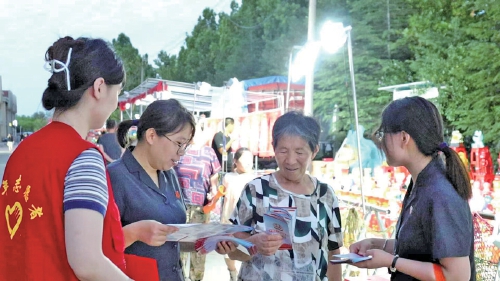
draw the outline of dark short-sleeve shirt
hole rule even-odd
[[[154,220],[164,224],[173,224],[186,223],[186,213],[185,206],[180,195],[180,187],[175,173],[172,169],[167,171],[158,171],[159,184],[159,188],[155,185],[153,181],[134,157],[131,152],[127,150],[121,159],[109,165],[108,168],[116,203],[120,211],[122,225],[125,226],[132,223],[143,220]],[[183,281],[183,275],[180,263],[180,254],[179,243],[175,242],[167,242],[161,246],[156,247],[150,246],[140,241],[136,241],[124,250],[127,253],[156,259],[158,265],[159,275],[161,280],[178,281]]]
[[[122,153],[122,151],[121,147],[118,142],[117,137],[115,133],[107,133],[103,135],[98,139],[97,143],[103,146],[104,152],[110,157],[114,160],[115,160],[119,159]]]
[[[474,234],[472,216],[468,203],[465,199],[461,198],[446,176],[445,168],[441,156],[436,156],[421,172],[415,182],[411,182],[403,202],[403,208],[396,227],[397,228],[395,251],[400,257],[425,262],[439,263],[439,259],[450,257],[469,257],[471,269],[471,280],[476,280],[474,257]],[[418,280],[400,272],[392,273],[391,280]]]
[[[221,164],[222,167],[222,155],[219,151],[219,147],[224,149],[225,145],[232,139],[228,136],[226,136],[226,138],[222,132],[219,132],[214,135],[214,138],[212,142],[212,147],[216,154],[220,164]],[[226,169],[222,168],[224,172],[231,172],[232,170],[233,158],[232,151],[232,147],[229,147],[231,148],[227,149],[228,156],[225,168]],[[224,140],[225,137],[225,141]]]

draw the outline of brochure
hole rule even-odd
[[[196,223],[194,224],[169,224],[170,226],[174,226],[178,228],[178,231],[167,236],[167,241],[186,242],[195,243],[195,249],[200,253],[204,254],[213,251],[217,248],[217,243],[223,241],[230,241],[237,245],[242,251],[251,255],[255,254],[256,249],[253,243],[232,236],[232,234],[239,232],[247,232],[253,230],[253,228],[248,226],[228,224],[212,223]]]
[[[179,230],[167,236],[167,241],[186,242],[195,242],[199,239],[214,236],[233,234],[239,232],[247,232],[253,230],[253,228],[248,226],[240,225],[227,224],[215,223],[196,223],[194,224],[168,224],[169,226],[173,226],[178,228]]]
[[[275,207],[271,206],[268,212],[264,214],[263,218],[265,227],[268,233],[276,233],[280,234],[283,238],[283,245],[278,249],[283,250],[287,250],[292,249],[293,233],[295,219],[296,209],[295,207]]]
[[[372,259],[372,256],[363,256],[353,253],[348,253],[350,254],[345,254],[333,255],[333,258],[335,259],[330,260],[330,263],[334,264],[345,263],[355,263],[363,261]]]

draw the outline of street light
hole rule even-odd
[[[12,123],[14,127],[14,135],[13,139],[16,140],[17,136],[17,130],[18,122],[17,120],[13,120]]]
[[[291,83],[292,71],[293,55],[293,51],[296,49],[300,49],[304,46],[293,46],[292,50],[290,51],[288,69],[287,90],[285,110],[287,113],[288,111],[289,104],[290,100],[290,91]]]
[[[335,23],[328,20],[324,25],[320,33],[322,46],[327,52],[334,53],[339,49],[347,42],[348,55],[353,99],[357,145],[357,151],[359,171],[361,197],[363,213],[365,213],[365,207],[363,187],[363,171],[361,153],[361,143],[360,145],[361,136],[359,128],[358,112],[357,107],[357,101],[355,85],[354,69],[353,65],[352,50],[351,33],[352,27],[350,26],[344,27],[342,23]]]
[[[303,48],[294,46],[290,54],[287,94],[287,103],[288,103],[290,87],[290,78],[295,81],[308,73],[312,73],[316,59],[321,47],[328,53],[334,53],[340,49],[347,42],[348,56],[353,98],[356,134],[357,140],[357,149],[360,180],[360,186],[362,201],[362,208],[365,213],[365,208],[363,186],[363,172],[361,154],[361,147],[360,142],[361,136],[359,126],[356,91],[355,86],[354,70],[353,66],[351,34],[352,27],[350,26],[344,27],[342,23],[327,21],[324,25],[320,33],[321,41],[309,42]],[[292,63],[292,54],[294,49],[301,48],[293,64]]]
[[[303,46],[293,46],[293,47],[290,53],[289,61],[289,65],[287,91],[287,100],[286,111],[288,111],[289,98],[290,90],[290,80],[295,82],[299,81],[302,77],[307,75],[313,72],[316,59],[318,55],[321,48],[321,42],[309,42]],[[304,113],[307,115],[312,114],[312,106],[311,101],[309,101],[309,95],[306,88],[304,100],[305,101],[304,108]],[[293,50],[300,49],[296,56],[292,63]],[[307,108],[310,106],[311,108]]]

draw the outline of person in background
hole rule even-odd
[[[350,252],[365,256],[370,255],[373,259],[353,265],[363,268],[389,267],[391,274],[391,280],[476,280],[474,257],[474,233],[472,217],[468,202],[472,195],[469,177],[466,169],[458,154],[444,142],[443,125],[440,113],[433,103],[421,97],[408,97],[391,102],[383,111],[381,125],[375,136],[386,156],[389,166],[405,166],[411,174],[411,181],[403,201],[403,207],[396,228],[395,239],[368,238],[350,245]]]
[[[133,151],[126,149],[122,157],[108,166],[108,170],[113,188],[113,192],[119,209],[125,237],[126,253],[155,259],[157,263],[159,276],[161,281],[184,281],[180,258],[180,246],[178,242],[167,242],[167,236],[178,229],[167,224],[186,224],[186,208],[181,188],[173,168],[185,153],[195,132],[195,122],[193,116],[175,99],[155,101],[149,105],[138,120],[129,120],[121,122],[117,131],[118,140],[121,146],[127,148],[129,139],[128,133],[131,126],[137,126],[137,143]],[[224,254],[234,250],[234,246],[230,243],[221,243],[218,252]],[[186,251],[193,251],[195,246],[186,244]]]
[[[224,124],[225,128],[224,132],[221,131],[215,134],[212,143],[212,147],[216,154],[223,171],[224,172],[230,172],[232,168],[233,157],[232,152],[232,145],[236,138],[230,136],[234,130],[234,118],[226,117]],[[223,156],[227,156],[227,161],[223,162]]]
[[[0,275],[2,280],[132,280],[123,272],[126,270],[122,229],[118,220],[119,215],[105,170],[104,160],[97,147],[84,139],[89,131],[100,127],[115,109],[125,76],[123,64],[107,42],[99,39],[65,37],[56,41],[47,51],[45,56],[47,69],[52,72],[42,98],[43,107],[47,110],[55,109],[52,122],[25,139],[10,157],[5,170],[0,198],[0,208],[6,212],[0,230],[0,243],[2,250],[0,257]]]
[[[7,146],[10,153],[13,150],[14,142],[13,136],[10,134],[8,134],[7,139]]]
[[[124,150],[119,144],[116,136],[117,122],[114,120],[110,119],[106,121],[106,133],[100,136],[97,143],[102,150],[102,152],[108,164],[113,162],[120,158]]]
[[[221,168],[216,155],[212,148],[201,143],[201,129],[197,128],[197,133],[194,137],[191,145],[174,168],[180,183],[184,197],[184,201],[187,208],[187,223],[205,223],[209,221],[211,215],[203,213],[203,207],[216,195],[218,184],[218,174]],[[192,253],[186,252],[181,255],[184,265],[189,264],[189,276],[192,281],[202,280],[204,275],[205,267],[205,255],[200,255],[196,253]]]
[[[242,147],[237,150],[234,155],[233,172],[225,174],[223,180],[223,184],[225,188],[224,202],[223,204],[221,218],[221,223],[230,223],[230,217],[246,184],[256,177],[252,170],[253,166],[253,155],[248,148]],[[235,261],[226,256],[225,261],[230,274],[231,281],[237,280],[238,272]]]
[[[236,237],[246,239],[256,245],[258,253],[251,257],[238,250],[229,254],[230,259],[242,261],[238,280],[252,281],[285,280],[318,281],[342,281],[342,265],[328,263],[334,254],[339,254],[342,241],[341,221],[338,200],[332,187],[307,174],[307,170],[319,149],[320,126],[316,120],[293,110],[277,118],[272,131],[272,142],[279,171],[256,178],[248,183],[245,187],[230,220],[234,224],[251,226],[255,229],[250,233],[236,233]],[[278,250],[283,242],[280,234],[270,234],[262,219],[271,207],[287,207],[296,208],[291,250]]]

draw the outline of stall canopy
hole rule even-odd
[[[269,76],[267,77],[257,78],[241,81],[244,85],[244,90],[249,91],[277,91],[281,90],[286,91],[287,89],[287,77],[283,76]],[[290,84],[290,90],[305,90],[305,85],[303,81],[298,81],[300,82]]]
[[[290,100],[286,106],[287,77],[283,76],[271,76],[267,77],[239,81],[235,78],[230,78],[231,84],[225,87],[214,87],[206,83],[189,83],[159,79],[151,78],[147,79],[134,89],[125,93],[119,97],[118,106],[122,112],[134,106],[148,105],[155,100],[172,98],[178,100],[182,105],[195,114],[202,112],[211,112],[211,116],[219,117],[230,114],[235,115],[278,108],[282,108],[303,109],[303,104],[304,84],[301,82],[290,84]],[[229,111],[224,112],[224,108],[230,108]]]
[[[185,107],[189,110],[195,112],[200,112],[211,111],[212,107],[212,96],[218,92],[222,92],[222,88],[218,87],[211,87],[208,93],[201,91],[199,85],[192,83],[188,83],[151,78],[148,78],[137,87],[119,97],[118,104],[121,111],[127,110],[127,103],[131,105],[147,105],[153,101],[159,99],[168,99],[173,98],[179,101]]]
[[[303,110],[304,104],[304,97],[305,83],[303,79],[295,83],[290,83],[290,90],[289,101],[287,98],[288,77],[282,76],[270,76],[246,80],[241,81],[244,85],[243,87],[245,91],[267,93],[275,95],[281,95],[284,103],[284,108],[288,110]],[[273,106],[270,101],[266,101],[261,104],[260,108],[268,108]],[[253,110],[252,105],[249,105],[249,111]]]

